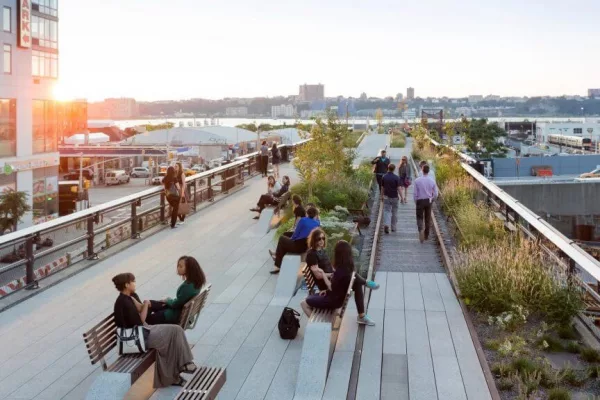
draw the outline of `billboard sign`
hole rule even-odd
[[[18,4],[17,16],[18,18],[18,46],[24,48],[31,48],[31,4],[30,0],[18,0],[17,4]]]

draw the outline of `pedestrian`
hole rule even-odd
[[[272,148],[271,149],[273,172],[275,179],[279,179],[279,166],[281,159],[281,154],[276,142],[273,142]]]
[[[387,168],[390,163],[389,159],[386,155],[386,150],[382,149],[380,152],[380,155],[373,159],[371,163],[374,165],[373,170],[375,174],[377,182],[380,191],[381,193],[382,178],[387,172]]]
[[[181,188],[179,184],[175,169],[172,165],[167,168],[166,176],[163,178],[163,182],[165,193],[166,198],[171,207],[171,227],[173,230],[176,226],[178,212],[179,206],[181,199]]]
[[[260,163],[262,175],[263,177],[267,177],[267,173],[269,156],[269,148],[266,141],[263,141],[260,150]]]
[[[422,169],[423,175],[415,180],[414,185],[414,198],[416,205],[416,213],[417,225],[419,232],[419,239],[421,243],[428,239],[431,220],[431,210],[432,202],[438,197],[438,190],[435,180],[428,175],[430,170],[429,165],[425,164]]]
[[[181,162],[177,162],[175,165],[176,173],[177,177],[177,181],[180,187],[180,204],[178,209],[179,225],[183,225],[185,220],[186,214],[189,209],[187,209],[190,206],[181,206],[188,202],[188,198],[186,188],[186,183],[185,179],[186,177],[185,172],[183,166]],[[184,207],[186,210],[182,214]]]
[[[400,196],[400,202],[406,204],[408,196],[408,188],[411,184],[412,179],[411,176],[411,170],[408,164],[406,155],[401,158],[401,163],[398,169],[398,175],[400,179],[402,186],[399,192]]]
[[[384,233],[389,234],[390,226],[392,233],[396,231],[399,194],[402,190],[402,183],[400,177],[394,173],[395,168],[395,164],[389,164],[387,168],[387,173],[383,176],[382,181],[384,205]]]

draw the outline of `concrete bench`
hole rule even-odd
[[[274,296],[270,303],[273,306],[286,306],[297,291],[302,275],[302,268],[305,263],[306,253],[298,254],[291,254],[289,253],[284,256],[277,280]]]
[[[101,363],[104,373],[99,376],[93,384],[86,399],[98,399],[111,398],[113,394],[117,396],[123,390],[127,391],[155,361],[155,350],[149,349],[145,354],[129,354],[119,356],[113,364],[108,365],[106,359],[117,346],[117,328],[114,318],[114,314],[111,314],[82,335],[92,365]],[[180,318],[179,325],[184,329],[194,329],[197,319],[205,304],[212,285],[209,284],[197,295],[184,305]]]
[[[223,386],[226,380],[226,371],[224,368],[206,367],[199,367],[175,398],[175,400],[213,400],[217,398],[218,393]]]
[[[305,329],[304,338],[294,400],[306,400],[321,399],[323,395],[328,374],[329,367],[335,345],[332,334],[338,334],[334,328],[339,317],[340,322],[345,312],[349,299],[353,292],[352,288],[354,283],[355,273],[353,273],[351,278],[349,287],[345,298],[342,307],[336,310],[314,310]]]
[[[284,193],[280,200],[278,204],[265,207],[262,211],[259,218],[257,226],[258,232],[266,234],[270,231],[273,226],[272,220],[275,215],[279,215],[279,212],[284,209],[292,193],[288,192]]]

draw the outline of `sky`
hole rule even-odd
[[[511,96],[586,94],[588,88],[600,87],[600,0],[421,0],[417,1],[385,0],[354,1],[348,0],[59,0],[59,96],[66,98],[86,98],[92,102],[108,97],[131,97],[145,101],[195,98],[254,97],[298,94],[299,84],[325,84],[325,96],[358,96],[364,91],[369,96],[383,97],[406,92],[406,87],[413,86],[418,97],[458,97],[477,94]]]

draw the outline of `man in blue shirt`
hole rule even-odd
[[[281,265],[284,256],[288,253],[297,254],[301,254],[307,251],[307,238],[312,230],[320,226],[320,221],[317,219],[318,215],[318,210],[314,207],[309,207],[306,212],[307,216],[300,219],[297,224],[291,239],[282,235],[279,239],[275,253],[269,250],[270,255],[274,260],[274,270],[271,271],[271,274],[279,274]]]
[[[387,173],[383,176],[382,181],[384,205],[384,230],[387,235],[391,226],[392,233],[396,231],[398,205],[399,201],[399,192],[402,187],[402,183],[400,177],[394,174],[395,166],[394,164],[388,164]]]

